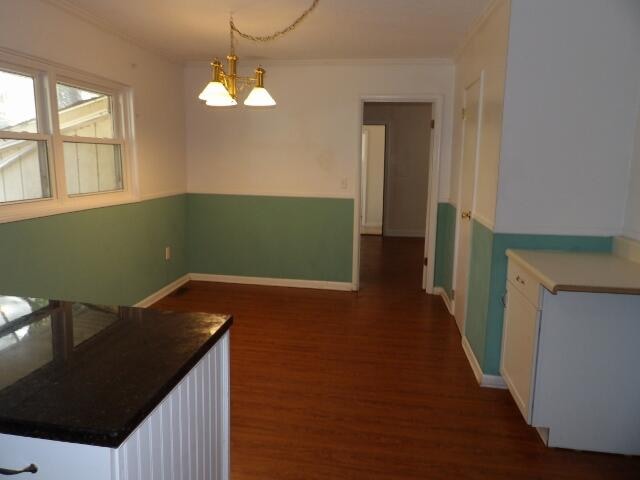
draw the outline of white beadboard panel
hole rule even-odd
[[[118,476],[114,476],[111,480],[229,480],[229,392],[229,333],[226,333],[189,373],[115,452]]]

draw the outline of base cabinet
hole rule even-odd
[[[38,473],[22,475],[35,480],[149,480],[156,479],[229,480],[230,415],[229,352],[229,333],[227,332],[126,440],[120,447],[116,449],[17,436],[0,434],[0,468],[21,469],[33,463],[38,466]]]
[[[574,292],[551,293],[538,283],[536,289],[513,282],[521,267],[510,260],[504,321],[501,372],[514,399],[527,423],[545,432],[547,446],[632,455],[640,455],[640,378],[637,368],[640,363],[640,296],[632,295]],[[535,279],[530,276],[525,283]]]

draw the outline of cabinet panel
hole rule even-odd
[[[531,423],[532,399],[539,329],[539,312],[513,284],[509,281],[507,293],[507,304],[504,319],[501,373],[514,399],[527,423]]]

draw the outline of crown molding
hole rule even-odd
[[[91,11],[79,6],[68,0],[40,0],[40,1],[88,23],[98,28],[104,32],[113,35],[126,42],[159,56],[172,63],[182,63],[181,59],[167,51],[137,37],[133,36],[118,28],[113,26],[113,23],[101,16]]]
[[[414,66],[454,66],[454,60],[449,58],[367,58],[345,59],[270,59],[246,56],[241,59],[246,62],[256,62],[268,66],[296,67],[301,66],[391,66],[395,65]],[[186,66],[192,66],[196,67],[209,66],[210,60],[193,60],[186,62]]]
[[[457,61],[470,41],[483,26],[492,14],[502,3],[512,1],[510,0],[491,0],[480,15],[475,19],[467,30],[458,46],[455,50],[453,57],[454,62]]]

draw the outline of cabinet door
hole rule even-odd
[[[527,423],[531,424],[533,389],[539,332],[539,312],[513,284],[508,283],[507,290],[507,303],[504,316],[503,339],[501,363],[501,373],[514,399]]]

